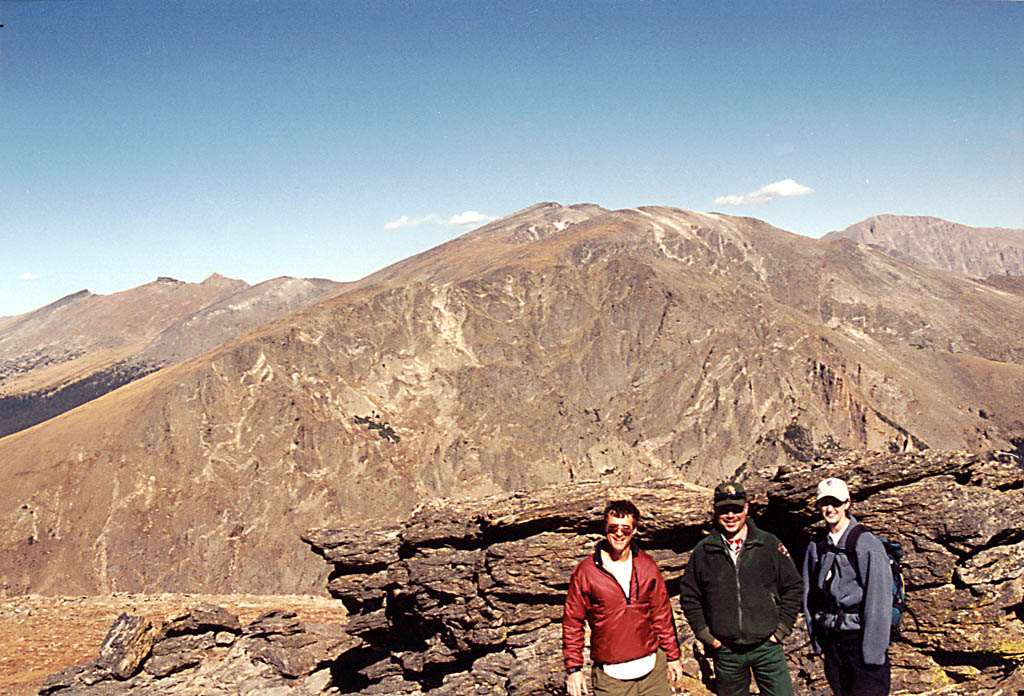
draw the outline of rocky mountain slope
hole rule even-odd
[[[670,592],[683,649],[684,693],[703,696],[713,687],[708,657],[689,631],[678,605],[678,579],[693,547],[710,525],[711,490],[664,479],[626,486],[595,482],[463,501],[440,500],[427,504],[396,525],[378,528],[352,525],[350,520],[305,534],[307,542],[334,565],[329,587],[351,614],[343,629],[303,625],[293,614],[273,611],[244,626],[227,611],[205,605],[155,623],[127,614],[115,622],[94,661],[55,674],[44,682],[43,693],[115,696],[122,694],[234,694],[266,689],[268,693],[302,696],[326,693],[455,696],[470,694],[564,694],[564,678],[560,650],[560,620],[570,572],[601,537],[601,510],[608,499],[626,497],[639,504],[643,517],[638,542],[658,560]],[[773,445],[799,449],[807,460],[765,478],[748,478],[753,513],[761,526],[778,534],[799,563],[820,516],[813,507],[813,492],[820,477],[839,474],[850,480],[857,518],[877,532],[902,543],[910,613],[891,648],[894,693],[962,695],[1018,693],[1024,686],[1022,592],[1024,537],[1017,521],[1024,512],[1024,473],[1014,456],[991,458],[953,452],[886,454],[804,446],[795,432]],[[797,693],[815,696],[830,693],[800,620],[785,645]]]
[[[879,215],[867,219],[843,230],[831,232],[824,236],[825,240],[850,239],[885,251],[906,262],[950,271],[974,277],[1001,276],[1024,276],[1024,229],[980,228],[954,223],[934,217],[887,215]]]
[[[197,285],[166,278],[123,292],[103,297],[83,290],[33,312],[0,321],[0,437],[40,423],[143,376],[221,344],[261,324],[333,294],[343,285],[328,280],[280,278],[255,285],[214,275]]]
[[[12,484],[0,517],[0,592],[162,591],[321,592],[329,569],[294,543],[301,531],[339,519],[394,520],[434,496],[477,496],[589,481],[620,483],[666,478],[706,484],[734,471],[767,472],[801,455],[798,449],[769,446],[774,433],[798,433],[801,440],[887,450],[1017,448],[1024,433],[1024,296],[941,271],[914,267],[847,240],[825,242],[793,235],[756,220],[661,207],[606,211],[598,207],[540,204],[381,271],[332,297],[180,364],[157,372],[30,430],[0,439],[0,475]]]

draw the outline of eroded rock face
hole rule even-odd
[[[678,581],[692,548],[710,527],[710,490],[678,481],[656,480],[639,485],[581,484],[465,501],[438,500],[422,506],[400,525],[374,529],[311,529],[304,540],[334,566],[328,589],[351,613],[347,627],[302,626],[290,612],[270,611],[244,628],[228,613],[206,605],[164,622],[147,653],[144,624],[123,616],[115,625],[108,639],[100,660],[50,677],[41,691],[61,696],[139,693],[185,694],[200,686],[210,693],[304,696],[321,693],[456,696],[468,694],[564,694],[560,641],[562,605],[571,571],[602,536],[600,513],[609,498],[629,498],[639,506],[643,517],[638,542],[658,561],[673,598],[686,675],[685,693],[710,694],[710,663],[690,633],[678,607]],[[895,455],[815,447],[804,442],[803,461],[765,476],[751,475],[745,478],[758,524],[780,536],[799,564],[819,516],[812,502],[818,480],[831,474],[848,480],[857,518],[876,532],[899,541],[906,551],[905,566],[910,613],[891,651],[895,692],[936,694],[1019,693],[1024,686],[1024,587],[1024,533],[1018,524],[1024,511],[1024,471],[1014,456],[992,457],[936,451]],[[819,659],[813,656],[801,619],[785,644],[798,694],[828,694]],[[123,682],[108,667],[145,652],[140,666]]]
[[[60,696],[124,696],[143,693],[157,696],[179,694],[266,696],[309,696],[325,693],[332,680],[330,668],[337,657],[362,643],[338,626],[302,624],[292,612],[270,611],[243,628],[238,618],[220,607],[207,604],[168,618],[156,626],[143,617],[123,615],[115,622],[101,648],[99,658],[85,665],[64,670],[48,678],[38,693]]]
[[[436,502],[422,507],[400,527],[367,535],[354,531],[314,530],[305,539],[336,566],[329,587],[353,614],[349,629],[367,642],[360,650],[340,657],[339,671],[359,674],[364,681],[359,694],[564,693],[560,651],[560,617],[570,571],[600,537],[600,512],[608,498],[630,497],[645,515],[640,542],[659,562],[674,598],[689,551],[709,525],[710,492],[685,484],[658,480],[641,486],[583,485],[460,503]],[[949,452],[891,455],[813,450],[806,461],[767,478],[749,477],[757,517],[762,526],[781,536],[799,564],[818,516],[813,504],[813,491],[819,479],[834,474],[850,481],[857,519],[881,534],[900,541],[905,549],[910,614],[892,651],[895,687],[909,692],[978,693],[1019,684],[1024,632],[1021,578],[1024,535],[1018,524],[1024,509],[1024,475],[1013,457],[1006,462]],[[786,645],[799,693],[828,694],[819,659],[812,657],[802,620]],[[690,693],[707,693],[709,666],[675,605]],[[369,540],[375,549],[359,553]]]

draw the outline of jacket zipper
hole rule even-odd
[[[743,619],[742,600],[740,574],[739,564],[742,553],[742,548],[740,554],[736,559],[734,563],[737,597],[738,625],[741,635],[743,631]]]
[[[630,606],[632,602],[631,594],[624,591],[620,583],[610,571],[606,569],[602,563],[596,561],[595,565],[610,578],[624,595],[627,606]],[[639,583],[636,577],[636,568],[635,559],[634,557],[631,566],[630,587],[631,591],[633,584],[636,580],[637,590],[637,598],[639,595]]]

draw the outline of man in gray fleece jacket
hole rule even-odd
[[[891,668],[887,650],[890,640],[892,613],[892,576],[886,551],[878,538],[866,531],[850,532],[860,525],[850,514],[851,501],[847,484],[838,478],[826,478],[817,488],[817,505],[827,525],[826,538],[808,545],[803,567],[804,595],[803,605],[812,643],[816,653],[824,655],[825,674],[835,696],[884,696],[889,693]],[[856,554],[856,568],[851,559],[851,554]]]

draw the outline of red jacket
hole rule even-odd
[[[666,587],[659,570],[651,557],[632,546],[633,567],[628,598],[612,574],[601,566],[602,541],[596,548],[594,554],[577,565],[571,577],[564,608],[562,627],[564,664],[567,669],[583,666],[584,620],[591,625],[591,657],[596,664],[618,663],[640,658],[650,654],[660,647],[670,661],[679,659],[680,653],[674,621]]]

